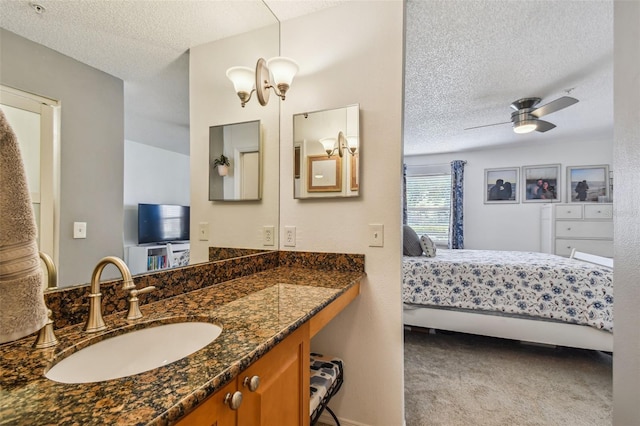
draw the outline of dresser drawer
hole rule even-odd
[[[557,221],[555,231],[556,237],[573,238],[602,238],[613,239],[613,222],[597,221]]]
[[[557,219],[581,219],[583,214],[582,205],[578,204],[574,205],[559,205],[555,206],[555,213]]]
[[[563,256],[569,256],[574,247],[577,251],[608,257],[613,257],[613,241],[609,240],[583,240],[561,239],[557,239],[555,245],[555,254]]]
[[[591,205],[584,205],[584,215],[585,219],[612,219],[613,215],[613,206],[610,204],[595,204]]]

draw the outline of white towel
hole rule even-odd
[[[25,173],[16,136],[6,120],[3,112],[0,108],[0,343],[16,340],[35,332],[44,326],[47,320],[47,313],[43,293],[43,274],[41,269],[36,240],[37,230]]]

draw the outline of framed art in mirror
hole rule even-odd
[[[362,146],[359,129],[359,105],[355,104],[346,107],[294,114],[293,119],[293,130],[294,140],[293,159],[294,171],[293,175],[294,189],[294,198],[299,199],[329,197],[358,197],[360,183],[359,174],[360,164],[359,159]]]
[[[342,162],[339,156],[335,156],[328,157],[326,155],[308,156],[308,179],[307,192],[338,192],[342,191]]]
[[[567,190],[568,194],[567,198],[568,202],[586,203],[603,202],[610,202],[609,179],[609,165],[592,165],[590,166],[567,166]]]
[[[351,172],[350,185],[350,189],[353,191],[359,191],[359,152],[350,157],[350,168]]]

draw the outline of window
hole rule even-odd
[[[411,226],[418,235],[427,234],[438,245],[448,245],[451,189],[451,175],[442,173],[434,174],[414,174],[408,171],[406,178],[407,225]]]

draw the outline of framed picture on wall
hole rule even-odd
[[[594,165],[592,166],[567,166],[567,182],[568,202],[586,203],[593,202],[610,202],[609,181],[609,165]]]
[[[561,187],[560,182],[561,168],[561,164],[551,164],[549,165],[527,166],[522,166],[523,186],[523,202],[541,202],[545,203],[554,202],[561,202]]]
[[[494,204],[517,203],[519,202],[518,192],[519,168],[514,167],[510,168],[499,168],[485,169],[484,200],[485,204]]]

